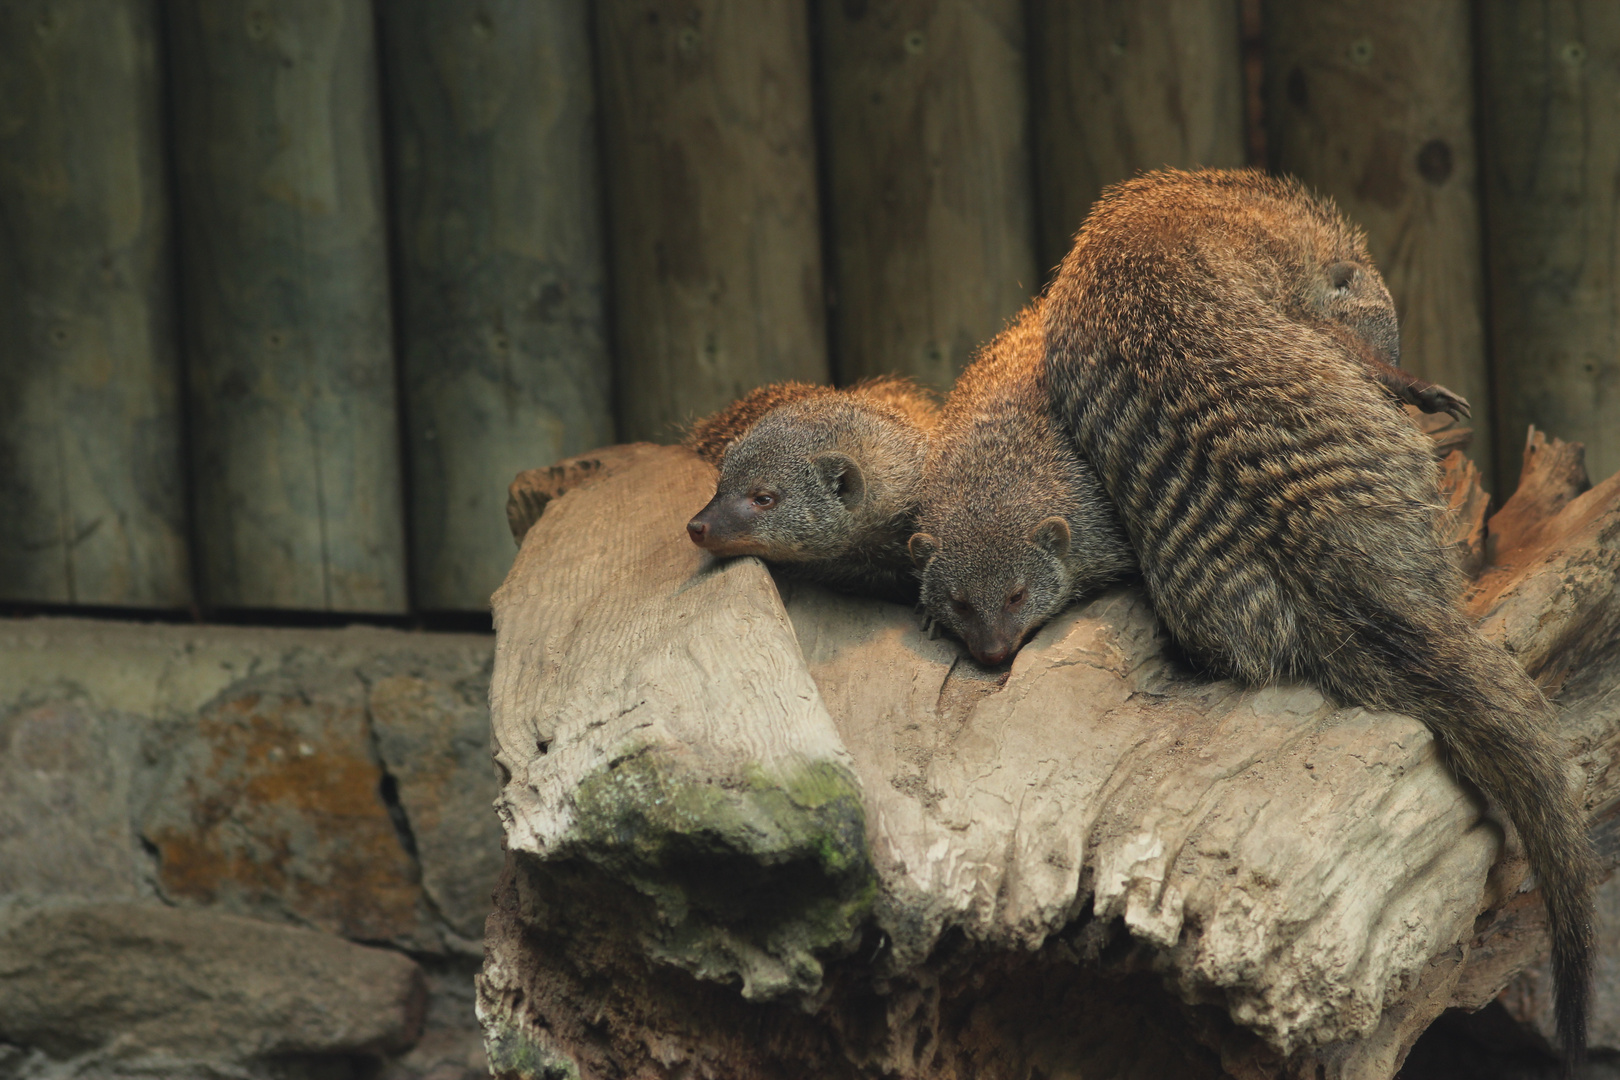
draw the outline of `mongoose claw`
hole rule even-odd
[[[1416,392],[1417,404],[1423,411],[1431,413],[1444,411],[1458,421],[1471,418],[1471,407],[1465,398],[1443,386],[1433,385]]]

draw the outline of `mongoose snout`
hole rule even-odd
[[[757,517],[775,507],[775,496],[762,492],[743,496],[726,496],[718,493],[687,525],[688,534],[693,543],[717,556],[767,555],[764,545],[754,538]]]

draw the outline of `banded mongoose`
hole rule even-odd
[[[917,594],[907,550],[930,432],[938,419],[935,398],[909,380],[883,376],[845,389],[801,383],[767,385],[693,427],[684,444],[718,466],[720,473],[714,498],[687,524],[691,541],[718,556],[757,555],[790,575],[853,592],[910,602]]]
[[[1136,561],[1116,511],[1092,468],[1052,412],[1045,371],[1041,302],[1036,302],[983,350],[959,379],[945,403],[925,472],[916,534],[908,546],[918,567],[922,603],[930,618],[962,639],[977,660],[992,667],[1005,662],[1032,634],[1076,598],[1133,572]],[[1409,401],[1425,409],[1467,415],[1467,402],[1447,389],[1419,380],[1398,368],[1399,340],[1393,301],[1377,272],[1355,273],[1355,264],[1341,263],[1293,300],[1300,315],[1344,348],[1343,362],[1361,366],[1398,401]]]
[[[1015,653],[1027,635],[1077,597],[1131,572],[1135,562],[1116,512],[1093,471],[1061,429],[1051,411],[1043,367],[1044,347],[1041,307],[1036,302],[987,345],[964,371],[946,400],[925,469],[916,533],[908,545],[918,568],[922,606],[935,623],[958,635],[979,662],[995,666]]]
[[[1363,235],[1297,182],[1250,172],[1154,173],[1117,185],[1096,204],[1047,294],[1046,371],[1057,412],[1117,506],[1159,616],[1188,653],[1253,685],[1291,677],[1306,678],[1340,701],[1416,716],[1443,742],[1455,772],[1472,782],[1514,822],[1541,887],[1551,930],[1558,1028],[1568,1071],[1583,1054],[1592,953],[1593,856],[1546,698],[1507,652],[1483,638],[1458,605],[1462,579],[1437,531],[1437,470],[1425,438],[1387,400],[1339,334],[1322,327],[1320,300],[1331,310],[1358,280],[1376,278]]]

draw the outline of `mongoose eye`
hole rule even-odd
[[[751,498],[753,505],[761,509],[768,509],[772,507],[776,504],[777,500],[773,494],[766,492],[755,493]]]
[[[1006,603],[1009,608],[1015,608],[1021,605],[1024,601],[1026,597],[1026,588],[1020,587],[1008,595]]]

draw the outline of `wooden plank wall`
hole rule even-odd
[[[615,302],[619,433],[624,440],[674,441],[682,426],[768,381],[828,379],[810,64],[809,15],[806,0],[601,0],[595,6],[603,117],[602,131]]]
[[[285,608],[387,613],[406,611],[405,545],[374,30],[370,0],[167,0],[179,222],[181,305],[190,382],[191,462],[201,601],[212,608]]]
[[[1039,255],[1043,269],[1054,268],[1065,255],[1086,212],[1104,187],[1144,170],[1169,166],[1231,168],[1245,165],[1241,30],[1238,0],[1029,0],[1037,138],[1040,217]]]
[[[1491,416],[1492,399],[1485,345],[1483,267],[1475,126],[1475,76],[1469,0],[1368,0],[1352,6],[1333,0],[1267,0],[1264,11],[1267,135],[1274,165],[1326,194],[1367,231],[1373,257],[1385,277],[1401,315],[1402,366],[1465,395],[1482,421]],[[1473,453],[1489,476],[1493,448],[1489,422],[1475,423]]]
[[[1271,0],[493,0],[469,6],[421,0],[44,0],[0,9],[0,601],[354,612],[480,611],[511,558],[499,510],[512,472],[619,439],[673,440],[682,424],[769,379],[857,379],[899,370],[944,389],[980,345],[1038,289],[1102,187],[1148,167],[1236,166],[1258,152],[1328,193],[1365,227],[1402,310],[1405,362],[1471,397],[1478,457],[1510,489],[1527,423],[1586,442],[1594,476],[1620,469],[1620,21],[1606,0],[1285,1]]]
[[[1589,475],[1602,479],[1620,468],[1620,6],[1608,0],[1487,0],[1479,8],[1482,123],[1492,354],[1497,388],[1498,474],[1505,491],[1516,482],[1527,424],[1585,444]]]
[[[0,599],[96,605],[183,606],[191,600],[181,468],[180,366],[175,343],[167,186],[162,148],[157,13],[153,0],[61,0],[48,5],[0,4]]]
[[[821,76],[828,181],[833,327],[840,379],[849,382],[887,372],[902,372],[945,392],[978,348],[1020,310],[1039,285],[1035,257],[1023,8],[1019,0],[874,0],[819,5]]]
[[[614,441],[605,303],[606,269],[595,143],[597,121],[587,11],[580,3],[489,0],[473,11],[441,0],[391,0],[379,6],[390,144],[400,359],[403,377],[415,605],[424,610],[476,610],[484,607],[513,556],[504,510],[507,483],[518,471]]]

